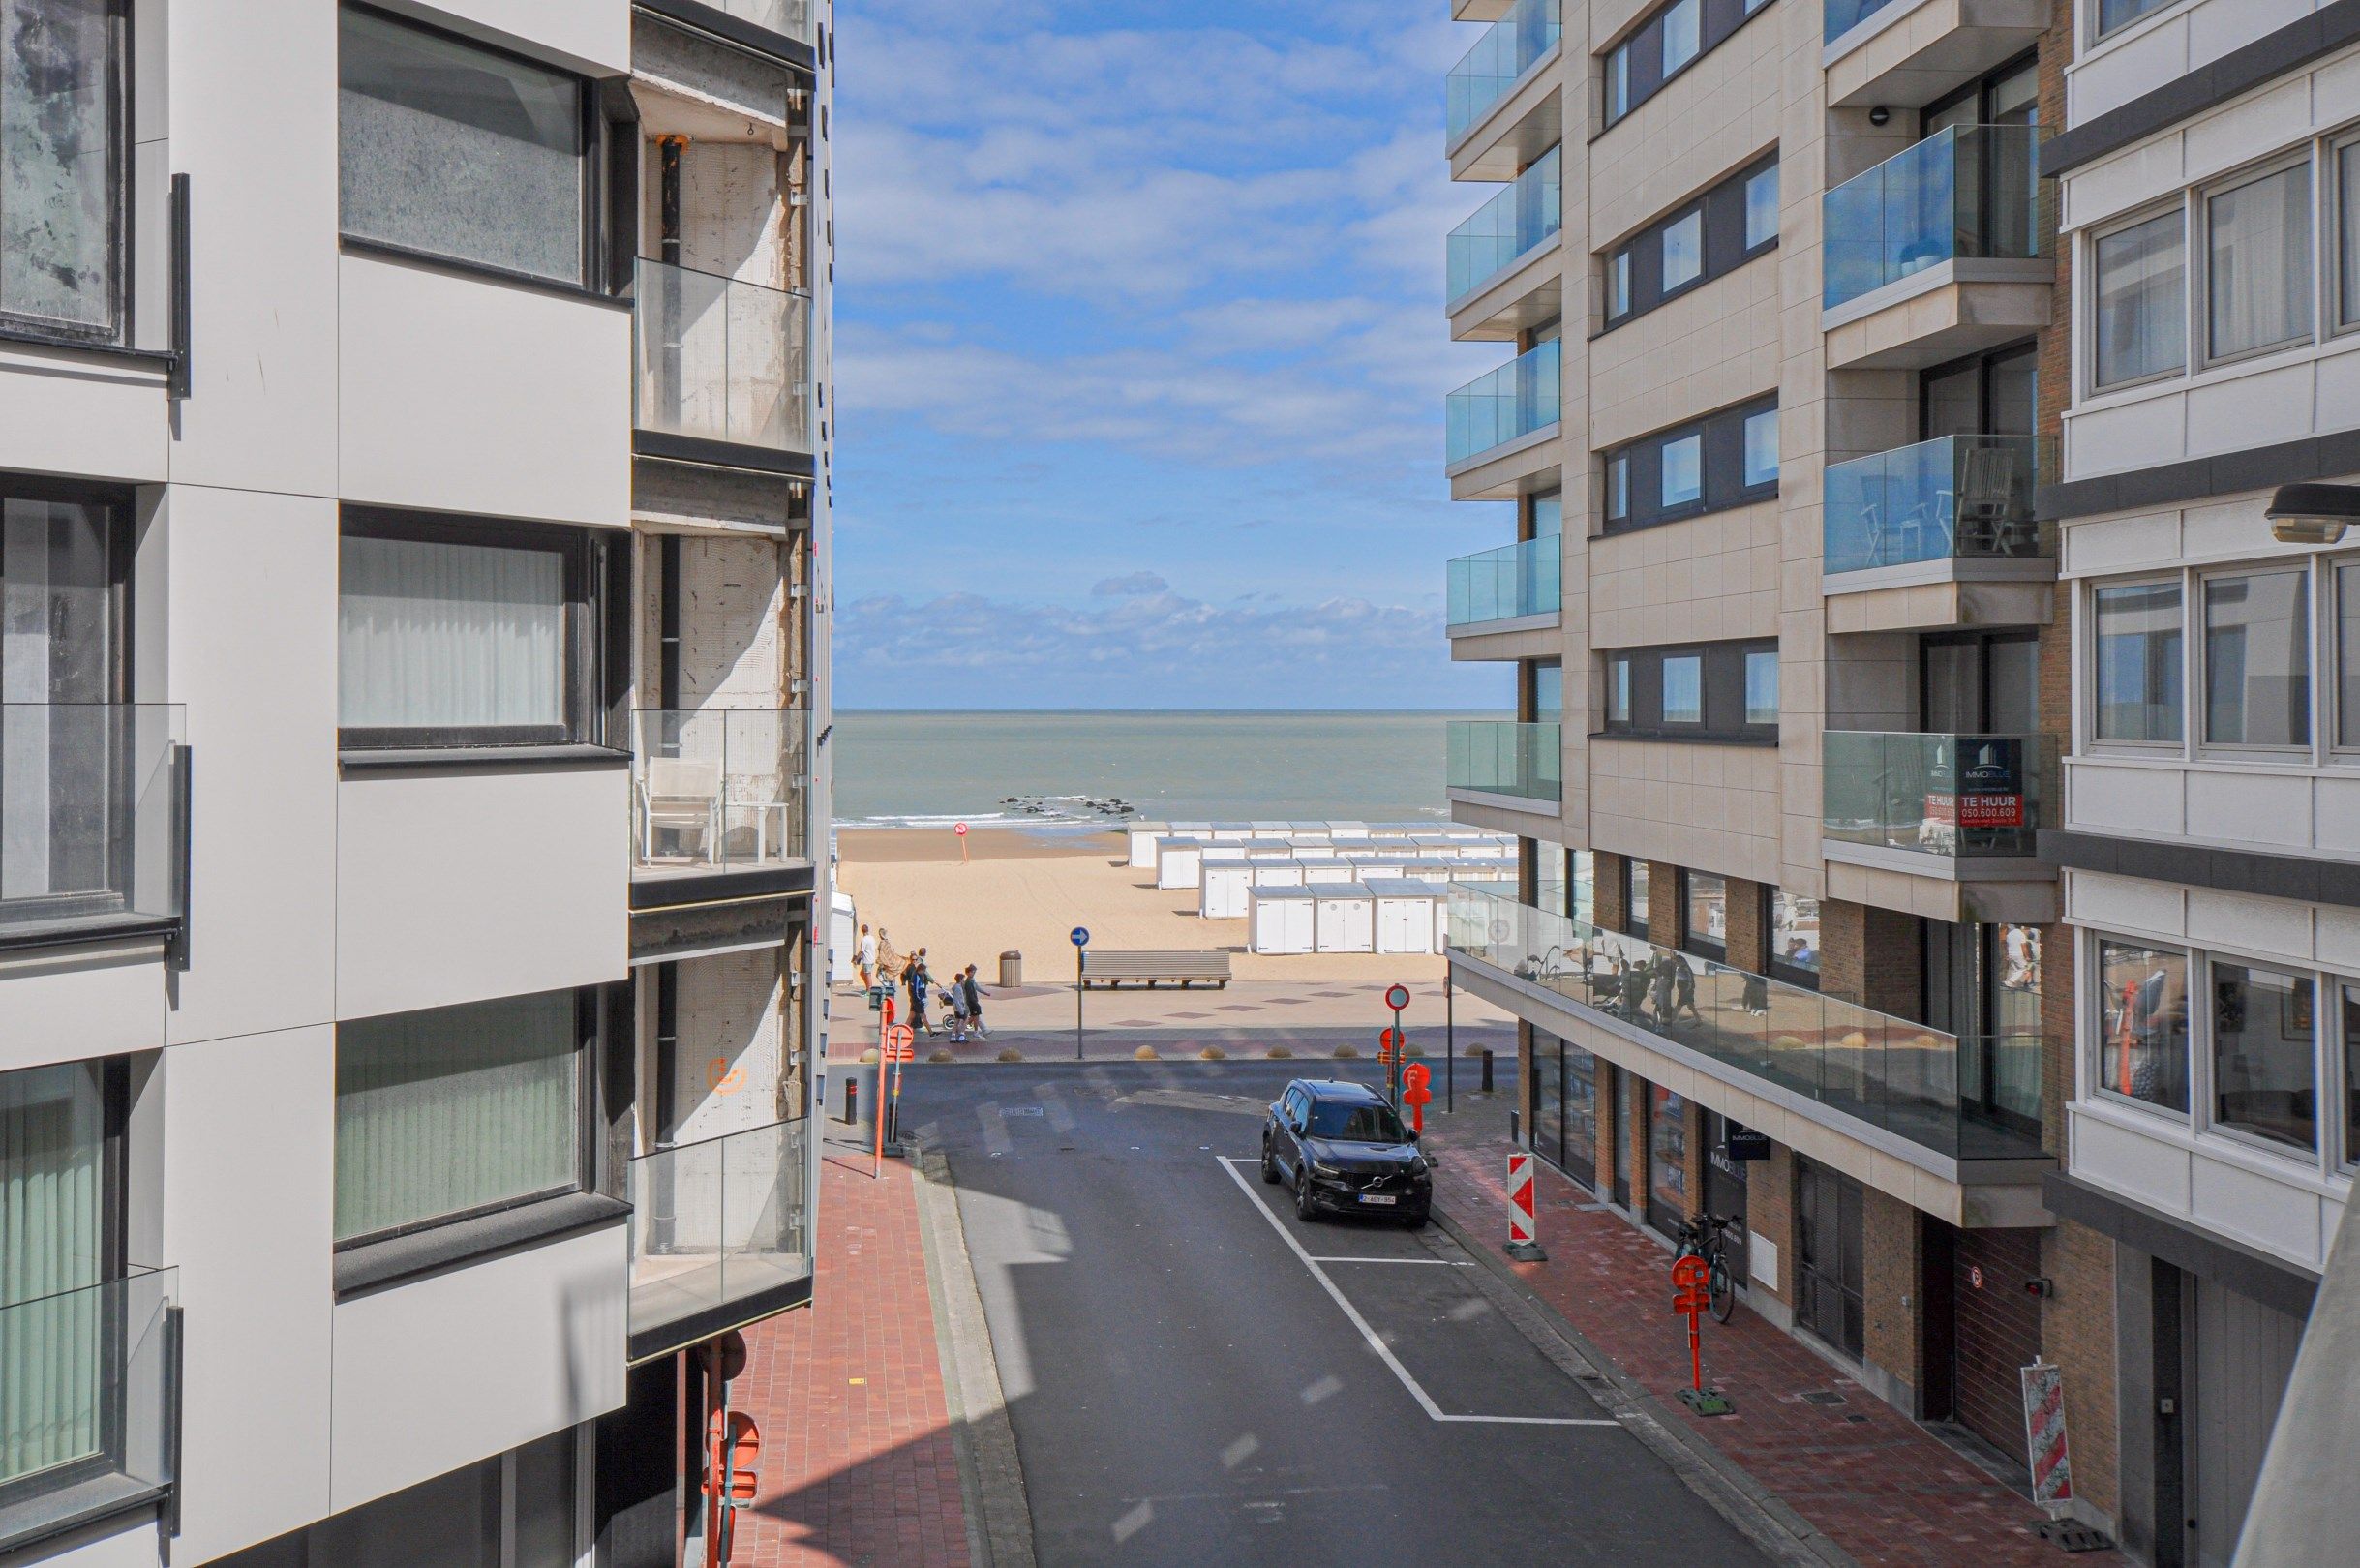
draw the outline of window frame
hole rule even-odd
[[[1767,502],[1779,496],[1780,475],[1753,485],[1746,483],[1744,444],[1745,423],[1758,415],[1778,411],[1778,394],[1774,391],[1640,437],[1599,454],[1606,489],[1596,536],[1611,537]],[[1670,447],[1693,438],[1698,441],[1698,492],[1695,498],[1673,503],[1663,501],[1664,454]],[[1622,510],[1615,510],[1618,467],[1623,474]]]
[[[1748,187],[1765,175],[1777,176],[1781,166],[1775,147],[1656,215],[1602,253],[1600,329],[1592,337],[1601,336],[1735,272],[1778,248],[1780,237],[1775,221],[1767,239],[1748,244]],[[1676,286],[1665,283],[1665,241],[1671,229],[1692,218],[1698,219],[1698,272]],[[1619,289],[1622,308],[1616,310]]]
[[[2076,658],[2082,665],[2078,687],[2089,696],[2077,728],[2083,747],[2093,753],[2120,753],[2152,757],[2180,757],[2186,754],[2197,725],[2192,720],[2191,704],[2193,661],[2188,573],[2182,570],[2088,580],[2079,600],[2089,630],[2076,640]],[[2100,631],[2098,594],[2105,589],[2170,587],[2177,592],[2180,632],[2180,737],[2172,740],[2136,740],[2106,738],[2099,735],[2101,705],[2099,683]]]
[[[1728,876],[1682,867],[1679,874],[1680,950],[1725,966],[1728,962],[1728,938],[1732,893]],[[1697,931],[1694,923],[1696,882],[1698,877],[1709,877],[1721,884],[1721,904],[1724,926],[1723,938],[1717,940]]]
[[[2321,342],[2360,332],[2360,296],[2353,299],[2350,319],[2345,317],[2343,276],[2345,267],[2360,259],[2360,213],[2346,213],[2341,171],[2343,159],[2349,154],[2360,165],[2360,127],[2322,137],[2319,143],[2320,165],[2315,177],[2319,182],[2314,197],[2320,230],[2317,245],[2322,298],[2318,306],[2318,326]],[[2354,239],[2347,256],[2346,224],[2352,224]]]
[[[1749,658],[1759,653],[1778,654],[1775,638],[1749,638],[1599,650],[1602,698],[1598,706],[1599,726],[1590,739],[1616,740],[1663,740],[1689,743],[1770,745],[1777,743],[1779,724],[1756,724],[1747,718],[1746,677]],[[1673,659],[1698,659],[1699,716],[1695,721],[1666,719],[1663,713],[1663,666]],[[1629,669],[1629,708],[1626,716],[1616,716],[1612,702],[1619,666]]]
[[[2107,27],[2103,19],[2103,0],[2087,0],[2087,37],[2091,44],[2117,38],[2146,22],[2174,9],[2182,0],[2165,0],[2136,15]]]
[[[2318,141],[2315,137],[2301,146],[2225,173],[2188,190],[2184,241],[2200,227],[2206,244],[2199,249],[2190,245],[2186,252],[2189,314],[2183,373],[2192,376],[2221,367],[2264,358],[2321,342],[2322,242],[2320,204]],[[2304,259],[2310,273],[2304,287],[2293,291],[2308,305],[2309,326],[2304,333],[2226,353],[2216,353],[2212,302],[2213,201],[2299,168],[2305,169],[2309,185],[2304,211],[2310,229]]]
[[[135,206],[136,108],[134,71],[138,54],[131,0],[106,0],[111,69],[107,72],[108,93],[107,113],[111,130],[107,176],[110,266],[113,274],[108,303],[112,323],[105,330],[0,310],[0,340],[90,349],[134,349],[136,343],[136,305],[137,265]]]
[[[1604,135],[1727,42],[1756,16],[1770,9],[1765,0],[1659,0],[1636,18],[1609,47],[1598,52],[1604,73],[1596,135]],[[1669,38],[1668,17],[1684,4],[1695,7],[1697,49],[1693,54],[1667,70],[1665,52]],[[1623,73],[1619,106],[1615,89],[1618,58]],[[1630,62],[1645,59],[1647,73],[1632,70]]]
[[[337,738],[340,754],[423,750],[460,752],[484,748],[536,748],[604,744],[605,690],[608,677],[606,624],[621,609],[609,590],[608,558],[615,545],[590,528],[503,519],[477,519],[348,503],[341,511],[339,606],[342,602],[341,549],[343,539],[356,537],[430,543],[452,543],[560,554],[561,560],[563,684],[565,723],[556,726],[425,725],[421,726],[348,726],[339,718]]]
[[[2323,1160],[2332,1160],[2328,1086],[2321,1078],[2325,1020],[2321,997],[2332,989],[2340,1005],[2342,984],[2333,976],[2318,969],[2277,959],[2251,958],[2235,952],[2201,950],[2205,1009],[2202,1115],[2196,1132],[2229,1139],[2242,1148],[2319,1166]],[[2218,971],[2223,965],[2283,976],[2312,987],[2311,1089],[2314,1104],[2314,1135],[2309,1148],[2266,1135],[2222,1118],[2221,1045],[2216,1021]],[[2194,1033],[2191,1028],[2192,1079],[2195,1076]]]
[[[2125,1108],[2195,1132],[2204,1092],[2197,1082],[2199,1060],[2209,1048],[2209,1039],[2199,1040],[2197,1018],[2201,1010],[2194,1006],[2197,978],[2207,973],[2200,950],[2180,942],[2160,940],[2099,926],[2080,927],[2091,984],[2079,988],[2076,1008],[2086,1031],[2086,1045],[2080,1052],[2080,1095],[2098,1103]],[[2103,981],[2103,950],[2108,943],[2177,953],[2183,961],[2186,985],[2185,1110],[2122,1093],[2107,1086],[2103,1072],[2105,987]]]
[[[2191,569],[2182,594],[2184,669],[2183,689],[2183,740],[2195,758],[2220,757],[2260,760],[2310,760],[2316,754],[2319,738],[2318,617],[2315,576],[2310,558],[2294,557],[2244,561]],[[2301,584],[2307,623],[2299,643],[2306,661],[2307,693],[2303,712],[2306,735],[2303,741],[2284,744],[2215,740],[2210,734],[2210,628],[2207,618],[2209,586],[2216,581],[2291,574]],[[2191,693],[2197,711],[2190,723]]]
[[[2169,200],[2152,204],[2089,231],[2077,259],[2076,275],[2088,281],[2084,331],[2089,349],[2085,358],[2083,399],[2093,400],[2191,376],[2192,345],[2189,339],[2195,264],[2191,246],[2192,223],[2185,191]],[[2112,381],[2102,381],[2099,359],[2101,294],[2098,250],[2107,240],[2169,216],[2177,219],[2182,256],[2182,287],[2178,306],[2182,335],[2180,361],[2176,366]]]

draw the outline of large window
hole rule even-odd
[[[2313,332],[2311,166],[2308,161],[2212,193],[2206,200],[2208,358],[2222,360],[2311,339]]]
[[[1820,973],[1820,900],[1793,895],[1778,888],[1769,891],[1769,940],[1771,976],[1787,982],[1817,989]]]
[[[2203,580],[2205,710],[2204,739],[2211,744],[2290,747],[2309,746],[2311,736],[2310,629],[2307,571],[2294,569],[2209,577]]]
[[[2345,1166],[2360,1165],[2360,987],[2347,984],[2339,987],[2342,1003],[2341,1033],[2341,1061],[2343,1076],[2344,1118],[2342,1158]]]
[[[2179,0],[2095,0],[2097,29],[2102,36],[2139,18],[2177,3]]]
[[[577,286],[592,284],[592,123],[590,95],[581,77],[349,4],[343,11],[340,57],[340,191],[343,232],[350,238]]]
[[[115,343],[126,338],[124,215],[128,181],[124,74],[126,8],[117,0],[0,0],[0,328],[78,342]]]
[[[1604,532],[1614,533],[1754,503],[1777,496],[1775,397],[1719,411],[1701,420],[1656,433],[1603,455],[1606,497]]]
[[[553,1432],[507,1454],[485,1460],[329,1518],[308,1531],[308,1562],[337,1568],[575,1568],[587,1540],[582,1457],[588,1434],[582,1428]]]
[[[1761,8],[1761,0],[1668,0],[1624,37],[1604,58],[1604,123],[1613,125],[1660,90],[1664,82],[1723,43]]]
[[[1606,655],[1605,675],[1608,696],[1603,735],[1644,738],[1752,742],[1774,741],[1777,735],[1775,643],[1752,641],[1616,651]]]
[[[341,1023],[337,1030],[335,1235],[340,1245],[393,1235],[579,1189],[585,1184],[584,1084],[596,1012],[590,994],[563,990]]]
[[[1726,960],[1728,941],[1728,887],[1726,877],[1690,870],[1681,874],[1684,891],[1681,946],[1687,950],[1714,960]]]
[[[597,683],[593,547],[583,530],[348,512],[341,569],[339,665],[341,744],[347,748],[560,743],[593,739]]]
[[[1645,938],[1649,930],[1650,862],[1626,857],[1622,859],[1625,898],[1625,915],[1624,931]]]
[[[2140,743],[2179,743],[2182,738],[2182,590],[2176,582],[2100,588],[2093,596],[2096,641],[2095,736],[2100,740]]]
[[[1772,249],[1777,241],[1777,162],[1773,154],[1724,179],[1704,194],[1677,207],[1607,253],[1605,313],[1609,329],[1653,310],[1692,287],[1730,272]]]
[[[2144,380],[2180,371],[2186,363],[2184,277],[2185,271],[2184,216],[2176,210],[2100,236],[2095,243],[2095,384],[2102,389]]]
[[[2215,961],[2210,966],[2213,1009],[2212,1052],[2215,1125],[2308,1151],[2316,1148],[2318,1112],[2315,1063],[2315,979],[2254,965]]]
[[[2184,1114],[2190,1109],[2188,955],[2181,950],[2154,948],[2134,941],[2103,938],[2097,943],[2099,989],[2097,1008],[2100,1033],[2097,1087],[2105,1094]]]
[[[1649,1222],[1668,1234],[1691,1213],[1687,1162],[1686,1100],[1661,1085],[1650,1083],[1649,1182],[1647,1206]]]
[[[2344,143],[2335,150],[2333,174],[2336,248],[2338,262],[2335,272],[2335,324],[2340,331],[2360,327],[2360,139]]]

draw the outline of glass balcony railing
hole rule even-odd
[[[811,46],[816,46],[816,0],[706,0],[725,15]]]
[[[1562,538],[1555,533],[1449,561],[1446,624],[1453,628],[1502,619],[1558,613],[1561,607]]]
[[[19,1301],[0,1301],[0,1539],[15,1534],[19,1526],[54,1525],[88,1511],[164,1493],[177,1481],[180,1358],[176,1312],[176,1270],[137,1270],[119,1280],[60,1290]]]
[[[634,711],[631,808],[632,852],[636,870],[773,867],[805,857],[808,712],[802,709],[704,709]]]
[[[1448,236],[1447,254],[1448,298],[1454,302],[1466,296],[1561,230],[1561,148],[1552,148]]]
[[[186,910],[188,753],[184,741],[185,709],[176,705],[17,704],[0,704],[0,935],[24,936],[48,928],[178,920]]]
[[[776,1123],[652,1152],[629,1161],[628,1191],[630,1205],[629,1356],[634,1362],[649,1359],[793,1306],[807,1288],[813,1266],[808,1234],[807,1119]]]
[[[1453,466],[1558,422],[1561,416],[1561,344],[1552,339],[1449,395],[1446,401],[1446,460]]]
[[[1816,1103],[1958,1161],[2041,1157],[2037,1121],[2021,1113],[2039,1105],[2041,1040],[2032,1031],[1990,1040],[1957,1036],[1533,907],[1475,886],[1454,885],[1450,890],[1448,943],[1451,954],[1556,992],[1577,1006],[1809,1099]]]
[[[1823,832],[1828,841],[1954,858],[2033,858],[2044,801],[2055,798],[2054,782],[2046,776],[2055,752],[2042,737],[1829,731],[1824,735]]]
[[[2054,554],[2052,531],[2033,516],[2033,498],[2039,470],[2037,438],[2017,436],[1952,436],[1831,466],[1827,468],[1824,512],[1824,572],[1830,574],[1946,559],[2046,558]]]
[[[636,364],[635,421],[641,431],[755,448],[804,453],[813,451],[813,396],[810,364],[810,300],[806,295],[642,258],[638,261],[635,317]]]
[[[1454,143],[1515,85],[1539,58],[1558,43],[1561,32],[1559,0],[1518,0],[1506,15],[1488,28],[1473,46],[1450,72],[1447,80],[1447,136]]]
[[[1951,127],[1827,193],[1825,202],[1825,308],[1832,309],[1918,272],[1961,258],[2035,258],[2048,252],[2036,176],[2037,128],[2025,126]]]
[[[1560,724],[1480,720],[1452,720],[1447,727],[1446,786],[1453,788],[1556,802],[1561,799],[1562,756]]]
[[[1896,0],[1825,0],[1825,40],[1831,43],[1870,16],[1893,4]]]

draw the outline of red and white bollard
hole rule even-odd
[[[1526,1151],[1509,1155],[1507,1186],[1509,1205],[1510,1238],[1505,1250],[1508,1255],[1520,1261],[1544,1261],[1547,1254],[1536,1241],[1536,1219],[1533,1181],[1533,1156]]]

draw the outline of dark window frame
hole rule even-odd
[[[1778,477],[1751,486],[1744,482],[1744,426],[1750,416],[1778,409],[1778,396],[1773,392],[1650,434],[1600,454],[1601,476],[1605,489],[1600,507],[1600,535],[1611,536],[1774,499],[1780,494]],[[1692,437],[1702,437],[1698,498],[1668,507],[1661,503],[1662,456],[1668,446]],[[1618,461],[1628,464],[1627,506],[1620,516],[1612,515],[1612,469]]]
[[[1783,889],[1763,885],[1761,889],[1761,929],[1768,959],[1767,970],[1769,978],[1788,985],[1816,992],[1821,989],[1821,976],[1818,967],[1807,968],[1792,963],[1778,949],[1775,899],[1782,895],[1793,898],[1800,895],[1786,894]]]
[[[564,690],[564,723],[551,726],[437,725],[408,726],[348,726],[339,723],[338,746],[341,753],[397,750],[464,750],[487,747],[555,747],[603,744],[610,711],[607,690],[612,647],[611,624],[626,606],[613,591],[615,543],[592,528],[501,519],[471,519],[449,514],[347,504],[343,509],[340,542],[350,537],[477,545],[559,554],[562,559]]]
[[[1608,650],[1603,654],[1605,678],[1611,689],[1617,664],[1629,664],[1632,709],[1627,720],[1607,719],[1591,738],[1610,739],[1654,739],[1739,744],[1776,744],[1780,726],[1746,723],[1744,681],[1746,655],[1778,650],[1776,639],[1742,639]],[[1662,718],[1663,663],[1670,658],[1701,658],[1701,719],[1696,723]]]
[[[1756,16],[1776,9],[1769,4],[1748,4],[1748,0],[1700,0],[1698,52],[1666,76],[1661,66],[1665,18],[1682,0],[1662,0],[1597,56],[1600,66],[1600,136],[1625,121],[1669,82],[1688,73]],[[1607,88],[1618,53],[1627,57],[1627,100],[1619,113],[1614,112]]]
[[[1680,950],[1718,963],[1726,963],[1728,950],[1726,937],[1729,924],[1730,879],[1724,875],[1682,868],[1679,874],[1680,908]],[[1724,938],[1716,940],[1696,930],[1693,921],[1695,879],[1700,876],[1711,877],[1722,883],[1722,902],[1724,924]]]
[[[137,267],[133,205],[135,173],[133,139],[136,133],[135,66],[136,55],[130,0],[106,0],[111,60],[108,113],[112,128],[107,174],[112,279],[110,305],[113,321],[107,329],[94,328],[0,311],[0,340],[90,349],[129,349],[135,345],[135,281]]]
[[[1775,148],[1651,220],[1648,225],[1603,254],[1601,314],[1606,324],[1592,337],[1602,337],[1778,249],[1779,236],[1775,229],[1768,240],[1750,246],[1745,242],[1747,186],[1756,176],[1781,167]],[[1702,214],[1700,270],[1696,278],[1667,289],[1663,282],[1663,240],[1671,228],[1695,214]],[[1614,270],[1626,263],[1629,274],[1628,307],[1615,314]]]

